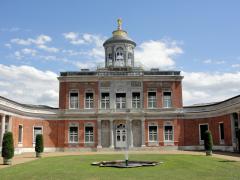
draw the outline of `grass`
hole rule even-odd
[[[123,169],[113,168],[106,168],[89,165],[95,161],[110,160],[123,159],[124,155],[96,155],[74,156],[52,157],[44,158],[23,164],[16,165],[8,168],[0,169],[0,180],[6,179],[8,180],[15,179],[19,180],[42,179],[46,180],[51,179],[84,179],[88,180],[109,179],[113,180],[124,179],[145,179],[143,180],[152,179],[166,179],[170,180],[175,179],[191,179],[189,180],[198,179],[240,179],[240,162],[229,161],[211,157],[192,155],[173,155],[145,154],[134,155],[130,154],[130,160],[146,160],[163,161],[163,164],[153,167]]]

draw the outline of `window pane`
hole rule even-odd
[[[69,127],[69,141],[73,143],[79,142],[78,141],[78,127]]]
[[[156,108],[156,92],[148,92],[148,108]]]
[[[22,136],[23,126],[21,125],[19,125],[18,139],[18,143],[22,143]]]
[[[78,108],[78,93],[76,92],[71,92],[70,95],[70,108],[74,109]]]
[[[173,141],[173,127],[171,126],[164,126],[165,140],[168,141]]]
[[[157,141],[157,126],[149,126],[149,141]]]
[[[204,140],[204,137],[205,133],[208,129],[208,125],[200,125],[200,131],[201,135],[200,133],[201,140]]]
[[[222,123],[220,123],[220,139],[223,140],[224,140],[224,124]]]
[[[109,93],[102,93],[101,96],[101,108],[104,109],[109,109],[110,107],[110,100]]]
[[[164,92],[163,95],[163,104],[164,102],[163,106],[169,108],[167,107],[172,107],[171,96],[171,92]]]

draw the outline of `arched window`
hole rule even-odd
[[[123,66],[124,64],[124,52],[123,48],[120,47],[116,49],[115,56],[115,65],[118,66]]]
[[[116,54],[115,52],[116,56],[116,60],[123,60],[123,48],[120,47],[116,49]]]

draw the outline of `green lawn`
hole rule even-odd
[[[95,161],[110,160],[123,159],[124,155],[96,155],[74,156],[52,157],[44,158],[27,163],[14,166],[8,168],[0,169],[0,179],[13,179],[22,180],[39,179],[43,180],[52,179],[85,179],[89,180],[104,179],[109,179],[113,180],[122,179],[145,179],[143,180],[152,179],[166,179],[170,180],[175,179],[185,179],[189,180],[198,179],[240,179],[240,162],[236,162],[228,161],[211,157],[188,155],[158,155],[160,154],[134,155],[130,154],[130,160],[147,160],[162,161],[165,163],[154,167],[146,167],[123,169],[92,166],[90,164]]]

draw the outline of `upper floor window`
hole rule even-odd
[[[140,108],[140,93],[138,92],[133,92],[132,95],[132,108],[136,108],[134,109]]]
[[[92,109],[94,106],[93,93],[86,93],[85,100],[85,108],[88,109]]]
[[[101,93],[101,108],[104,109],[109,109],[110,107],[110,98],[109,93]]]
[[[71,92],[70,92],[69,96],[70,96],[69,100],[70,98],[70,109],[77,109],[79,107],[79,103],[78,92],[73,92],[75,91]]]
[[[168,108],[172,107],[172,101],[171,96],[171,92],[163,92],[163,107]]]
[[[116,96],[116,108],[118,109],[122,109],[126,108],[126,93],[117,93]]]
[[[148,92],[148,108],[156,108],[156,92]]]

